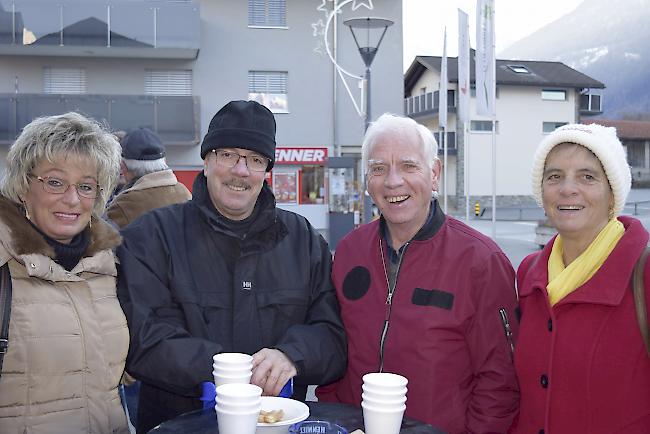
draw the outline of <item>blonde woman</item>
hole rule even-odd
[[[116,268],[113,250],[120,242],[120,234],[100,219],[109,194],[113,189],[119,172],[120,149],[115,137],[95,122],[74,112],[61,115],[39,118],[27,125],[9,151],[3,179],[0,184],[0,265],[8,264],[13,288],[8,345],[0,379],[0,430],[3,434],[42,433],[128,433],[127,422],[118,394],[118,385],[123,372],[129,339],[126,321],[116,296]]]

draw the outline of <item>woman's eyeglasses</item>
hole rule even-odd
[[[90,199],[94,199],[98,197],[101,189],[98,183],[78,183],[72,184],[54,177],[43,177],[29,174],[29,176],[42,183],[43,189],[45,192],[55,194],[63,194],[67,192],[68,188],[73,184],[79,196]]]

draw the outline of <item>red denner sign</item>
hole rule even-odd
[[[304,148],[293,147],[289,148],[276,148],[275,153],[275,164],[301,164],[322,165],[326,164],[328,156],[328,150],[326,147],[310,148]]]

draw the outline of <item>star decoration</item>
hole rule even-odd
[[[319,41],[319,42],[315,48],[314,47],[313,52],[322,56],[326,55],[325,54],[322,42]]]
[[[355,11],[362,6],[364,6],[370,10],[374,9],[372,2],[372,0],[354,0],[352,7],[352,11]]]
[[[325,26],[322,19],[320,19],[316,22],[311,24],[311,26],[313,29],[313,36],[317,36],[325,34],[324,33],[324,28]]]

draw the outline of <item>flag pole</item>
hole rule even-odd
[[[469,179],[470,155],[469,150],[470,138],[468,132],[469,110],[470,74],[469,70],[470,64],[469,58],[470,52],[468,15],[458,8],[458,35],[459,39],[458,46],[458,96],[459,106],[457,112],[457,120],[462,127],[464,172],[465,210],[465,216],[466,222],[469,222],[470,210],[470,196]]]
[[[444,139],[444,135],[443,128],[439,128],[438,137],[438,143],[443,146],[443,172],[442,176],[443,202],[443,211],[447,214],[447,183],[446,170],[445,163],[446,165],[445,154],[445,145],[443,141]]]
[[[470,208],[469,169],[470,164],[469,155],[469,146],[470,140],[467,126],[467,122],[463,122],[464,151],[464,155],[465,169],[464,173],[465,195],[466,202],[465,206],[466,210],[466,222],[469,222]]]
[[[492,238],[496,243],[496,215],[497,213],[496,202],[497,180],[496,182],[497,170],[497,160],[496,137],[496,55],[496,16],[493,1],[492,5],[492,37],[491,58],[494,63],[490,86],[491,86],[493,100],[492,115],[492,212]]]

